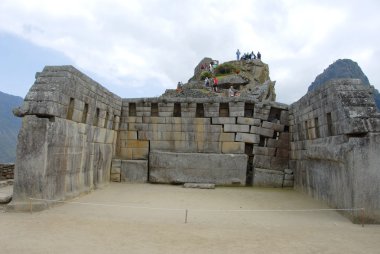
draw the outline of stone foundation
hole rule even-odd
[[[149,162],[149,181],[156,183],[172,183],[176,184],[185,183],[211,183],[219,185],[230,185],[234,184],[241,185],[245,185],[246,179],[246,172],[248,156],[243,154],[212,154],[190,153],[182,153],[160,152],[156,151],[150,153]]]

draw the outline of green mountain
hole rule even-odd
[[[332,79],[348,78],[361,79],[364,85],[371,85],[367,77],[363,72],[357,63],[349,59],[339,59],[332,64],[320,74],[316,78],[314,82],[312,82],[307,91],[312,91],[319,86],[323,84]],[[375,102],[379,110],[380,108],[380,96],[379,91],[375,89],[374,94]]]
[[[14,116],[12,112],[12,109],[21,105],[23,101],[23,98],[16,96],[11,95],[0,92],[0,163],[15,162],[16,153],[17,137],[19,130],[21,126],[21,119]]]

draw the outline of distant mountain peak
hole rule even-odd
[[[308,91],[313,91],[317,87],[323,84],[332,79],[348,78],[361,79],[364,85],[371,85],[367,77],[363,72],[358,64],[350,59],[338,59],[320,74],[316,78],[311,84],[308,89]]]
[[[312,82],[307,91],[313,91],[314,89],[330,80],[335,79],[347,78],[360,79],[364,85],[370,86],[370,83],[367,77],[363,72],[358,64],[350,59],[338,59],[320,74],[315,78],[314,82]],[[378,109],[380,109],[380,95],[378,90],[374,89],[374,96]]]
[[[21,105],[23,101],[23,98],[0,92],[0,154],[0,163],[15,162],[16,152],[17,137],[21,124],[21,119],[14,116],[12,112],[12,109]]]

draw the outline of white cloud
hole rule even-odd
[[[72,59],[76,66],[88,73],[94,73],[103,81],[105,86],[124,97],[143,95],[152,96],[161,94],[165,88],[174,87],[178,80],[186,81],[192,76],[194,67],[203,57],[208,56],[224,61],[234,59],[234,53],[238,47],[242,51],[261,51],[264,61],[270,65],[272,79],[277,81],[278,100],[289,103],[301,97],[306,91],[308,86],[321,71],[338,58],[351,58],[364,68],[373,84],[379,86],[380,78],[374,67],[377,63],[380,41],[377,34],[380,24],[377,11],[380,5],[377,1],[275,1],[215,1],[165,1],[131,0],[127,1],[75,0],[58,1],[38,0],[2,0],[0,4],[0,31],[17,35],[37,45],[51,48],[60,52]]]

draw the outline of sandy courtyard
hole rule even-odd
[[[314,253],[380,253],[380,225],[367,225],[363,228],[359,225],[355,225],[339,214],[333,211],[309,212],[253,212],[243,210],[270,209],[324,209],[328,207],[304,195],[291,190],[247,188],[225,188],[219,187],[214,190],[186,189],[179,186],[140,184],[121,184],[113,183],[103,189],[93,192],[72,201],[88,204],[63,204],[42,212],[26,213],[8,213],[0,212],[0,253],[175,253]],[[188,211],[188,222],[184,224],[186,208]]]

